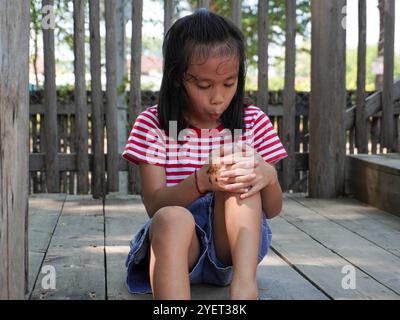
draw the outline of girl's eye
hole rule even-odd
[[[201,85],[197,84],[197,87],[202,90],[206,90],[210,88],[212,86],[210,85]],[[232,84],[224,84],[225,87],[229,88],[235,85],[235,83],[230,83]]]
[[[202,90],[205,90],[211,87],[211,85],[205,86],[203,86],[197,85],[198,88]]]

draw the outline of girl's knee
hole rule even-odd
[[[168,206],[160,209],[154,214],[150,227],[150,238],[151,240],[155,233],[161,235],[168,236],[172,235],[177,236],[192,233],[195,227],[195,222],[193,217],[190,211],[183,207],[177,206]]]
[[[244,199],[240,198],[240,197],[242,193],[233,192],[229,191],[220,191],[221,194],[219,198],[221,199],[221,198],[225,200],[230,198],[234,198],[239,202],[237,203],[242,203],[252,201],[261,201],[261,196],[260,192],[256,192],[256,193]]]

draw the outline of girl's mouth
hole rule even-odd
[[[216,120],[220,118],[221,116],[221,114],[215,113],[211,113],[213,114],[209,114],[209,117],[214,120]]]

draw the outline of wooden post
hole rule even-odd
[[[232,0],[232,8],[231,6],[232,14],[232,20],[239,29],[242,29],[242,0]]]
[[[259,0],[258,3],[258,54],[258,84],[257,105],[267,113],[268,113],[268,28],[268,0]]]
[[[382,107],[382,146],[388,148],[389,152],[395,148],[394,117],[393,92],[393,82],[394,60],[394,24],[395,2],[394,0],[385,0],[384,9],[384,72],[383,76]]]
[[[142,22],[143,0],[132,0],[132,30],[131,53],[130,88],[129,111],[128,110],[129,120],[129,124],[132,126],[138,115],[142,111],[141,100],[141,86],[140,82],[141,68],[141,52],[142,30]],[[139,169],[137,165],[133,166],[129,166],[129,180],[134,194],[141,194],[141,189]]]
[[[340,196],[344,191],[345,133],[344,118],[346,106],[345,73],[346,30],[343,24],[345,17],[342,11],[346,4],[346,0],[312,0],[312,49],[311,84],[310,121],[310,142],[309,165],[310,172],[309,177],[309,196],[319,198],[328,198]]]
[[[45,114],[44,118],[45,126],[45,130],[44,134],[46,142],[46,151],[45,155],[46,161],[46,176],[47,192],[52,193],[60,193],[60,178],[58,158],[58,144],[57,105],[56,78],[55,67],[54,31],[54,28],[43,28],[44,62],[44,72],[45,76],[44,87],[44,102]],[[53,6],[54,4],[54,0],[42,0],[43,7],[48,5]]]
[[[174,17],[174,1],[172,0],[164,0],[164,36],[172,25]]]
[[[107,191],[118,191],[119,185],[118,164],[119,162],[118,147],[117,116],[117,93],[116,70],[116,48],[115,9],[115,1],[105,1],[106,38],[106,73],[107,77],[106,90],[106,113],[107,147],[107,160],[106,164],[107,172]]]
[[[75,58],[74,62],[75,72],[75,105],[76,109],[75,118],[75,128],[76,138],[74,142],[77,155],[77,177],[78,179],[77,194],[84,194],[88,193],[88,174],[89,170],[88,153],[88,128],[87,105],[86,85],[85,76],[85,8],[86,0],[74,0],[74,54]]]
[[[205,8],[209,9],[210,5],[210,1],[212,0],[198,0],[198,8]]]
[[[127,109],[127,93],[125,89],[126,63],[126,53],[125,28],[127,20],[126,12],[131,12],[129,3],[125,0],[116,0],[116,34],[117,46],[116,73],[116,81],[118,90],[117,103],[118,112],[117,123],[118,145],[118,154],[122,153],[126,144],[126,137]],[[122,193],[127,193],[128,187],[128,173],[123,171],[118,171],[119,179],[119,185],[118,190]]]
[[[296,106],[295,77],[296,43],[295,45],[296,31],[296,0],[286,0],[286,26],[285,59],[285,82],[283,96],[283,124],[282,137],[283,143],[289,155],[286,159],[283,160],[283,189],[288,191],[293,184],[295,177],[295,128]]]
[[[368,144],[367,121],[365,114],[366,103],[365,102],[366,97],[365,90],[366,68],[366,4],[366,0],[359,0],[359,29],[358,52],[357,84],[356,113],[356,144],[358,149],[358,153],[368,153]]]
[[[92,121],[93,158],[94,169],[93,167],[92,192],[94,198],[104,198],[105,194],[105,170],[104,147],[104,127],[103,104],[103,99],[101,79],[101,48],[100,25],[99,0],[89,0],[90,18],[90,44],[91,86]]]
[[[28,92],[29,64],[29,1],[0,0],[0,116],[0,300],[7,299],[24,299],[27,292],[28,260],[27,250],[28,194],[29,118],[29,96]]]

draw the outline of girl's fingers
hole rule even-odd
[[[255,190],[254,187],[249,190],[247,190],[239,196],[241,197],[239,198],[244,199],[250,197],[256,193],[257,192],[259,192]]]
[[[240,168],[249,169],[255,169],[259,164],[259,162],[254,160],[255,159],[251,159],[249,160],[245,160],[234,164],[229,168],[233,170],[234,169]]]
[[[235,177],[240,178],[244,176],[255,176],[255,174],[253,168],[238,168],[240,169],[231,170],[231,169],[221,172],[219,175],[220,178],[233,178]]]
[[[228,191],[239,189],[239,188],[244,189],[248,189],[249,187],[249,183],[247,182],[248,183],[243,183],[239,182],[241,183],[235,183],[227,185],[226,184],[224,188]]]

